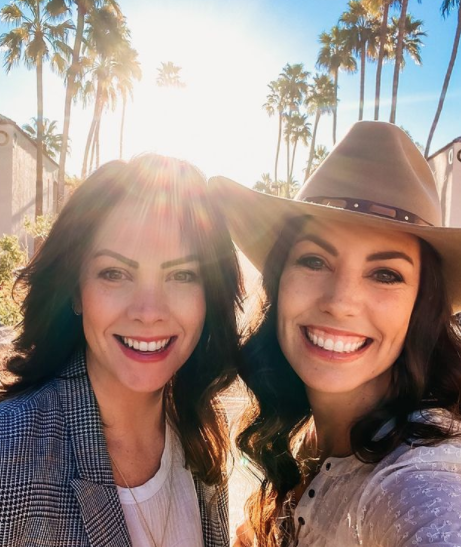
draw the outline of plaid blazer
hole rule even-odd
[[[34,392],[4,401],[0,405],[0,547],[131,547],[131,542],[113,477],[97,403],[87,375],[84,354],[76,354],[63,373]],[[210,487],[194,478],[199,503],[205,547],[229,547],[227,487]]]

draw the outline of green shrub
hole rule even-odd
[[[17,236],[5,235],[0,239],[0,324],[8,326],[15,326],[21,319],[20,304],[21,306],[20,298],[18,294],[13,297],[12,290],[19,269],[25,265],[27,261],[27,257],[26,253],[21,247]]]

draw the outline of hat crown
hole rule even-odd
[[[318,197],[333,198],[347,198],[367,201],[391,208],[408,212],[429,224],[435,226],[442,226],[442,213],[434,177],[427,162],[407,134],[395,125],[386,122],[362,121],[354,124],[346,135],[333,149],[329,155],[298,192],[295,199],[302,201],[310,201]]]

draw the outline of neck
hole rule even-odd
[[[125,480],[131,487],[143,484],[153,476],[159,470],[165,443],[165,419],[163,399],[163,390],[151,393],[139,393],[128,390],[119,385],[112,385],[108,388],[107,383],[98,382],[89,371],[90,380],[98,403],[108,451],[111,458],[121,470],[123,475],[119,476],[118,470],[114,468],[114,477],[117,484],[125,487]]]
[[[314,419],[314,426],[319,456],[323,459],[330,457],[343,457],[351,454],[350,432],[353,425],[361,418],[371,411],[384,396],[382,392],[378,393],[374,390],[362,388],[348,393],[337,394],[313,392],[306,388]]]

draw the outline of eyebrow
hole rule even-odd
[[[297,243],[304,241],[310,241],[322,248],[327,252],[335,257],[338,256],[338,252],[335,247],[327,242],[321,238],[312,234],[307,234],[298,239],[296,242]]]
[[[138,269],[139,267],[139,263],[116,252],[108,249],[103,249],[94,254],[94,258],[101,256],[109,256],[114,258],[124,263],[133,268]],[[164,269],[189,262],[198,261],[198,255],[193,254],[182,257],[164,262],[160,266],[161,269]]]
[[[128,265],[133,268],[139,268],[139,263],[120,254],[114,251],[112,251],[108,249],[103,249],[95,253],[94,258],[96,258],[100,256],[109,256],[114,258]]]
[[[372,261],[381,260],[398,259],[402,259],[408,262],[412,265],[414,265],[414,261],[410,256],[403,252],[397,251],[389,251],[387,252],[382,252],[374,253],[368,256],[367,259],[368,262]]]
[[[371,254],[372,255],[367,256],[367,262],[379,261],[379,260],[402,259],[406,261],[412,265],[414,265],[414,261],[410,256],[403,252],[399,251],[384,251]],[[296,241],[298,242],[296,243],[304,241],[310,241],[322,248],[327,252],[333,256],[338,256],[338,252],[335,247],[321,238],[315,235],[311,234],[307,234]]]
[[[186,263],[197,261],[199,260],[197,255],[193,254],[182,257],[162,263],[160,267],[164,269],[174,266]]]

